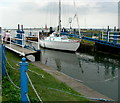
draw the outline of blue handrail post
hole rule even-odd
[[[28,62],[27,64],[26,59],[24,56],[22,59],[22,62],[20,62],[20,80],[21,94],[21,99],[22,103],[28,103],[28,97],[27,99],[28,89],[28,79],[26,73],[27,71],[28,73]]]
[[[117,41],[117,33],[115,31],[114,34],[113,43],[115,43],[116,45]]]
[[[5,66],[6,68],[5,63],[6,65],[5,58],[5,47],[2,43],[2,76],[5,76],[6,72]]]
[[[109,38],[110,34],[109,35],[110,31],[108,29],[107,34],[107,36],[106,41],[109,42],[110,40],[110,36]]]
[[[21,31],[20,29],[20,25],[18,24],[17,34],[17,38],[20,39],[24,38],[23,37],[24,32],[23,29],[23,25],[21,25]],[[17,40],[17,44],[23,45],[22,44],[23,41],[22,40]]]

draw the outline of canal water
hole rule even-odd
[[[114,55],[105,53],[89,52],[85,51],[73,53],[69,53],[65,52],[52,50],[44,49],[41,48],[41,53],[40,62],[49,66],[65,74],[70,76],[76,80],[76,81],[80,82],[97,91],[115,100],[118,100],[118,70],[120,66],[120,61],[119,57]],[[34,61],[34,57],[30,55],[30,56],[27,57],[32,60],[30,61]],[[37,47],[36,45],[35,49]]]
[[[95,53],[90,53],[82,52],[70,53],[59,51],[44,49],[42,49],[41,52],[41,60],[40,62],[49,66],[72,77],[79,82],[81,82],[91,88],[115,100],[119,99],[118,98],[118,69],[120,66],[120,64],[119,57],[115,56],[111,55],[113,54]]]

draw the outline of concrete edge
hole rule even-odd
[[[35,63],[31,63],[38,67],[50,74],[54,77],[63,82],[69,86],[76,91],[83,95],[87,97],[94,98],[104,99],[108,100],[112,100],[112,101],[114,100],[110,98],[92,89],[88,87],[82,83],[81,83],[77,81],[73,78],[61,72],[57,71],[57,70],[50,67],[46,65],[39,62],[33,62]]]

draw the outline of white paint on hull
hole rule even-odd
[[[50,41],[40,40],[40,46],[46,48],[56,49],[61,50],[75,51],[79,48],[80,45],[80,42],[66,42],[54,41]]]

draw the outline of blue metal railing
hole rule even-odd
[[[87,37],[82,37],[82,39],[95,42],[101,44],[110,46],[118,48],[120,48],[120,44],[115,43],[102,40],[95,39]]]
[[[22,62],[20,62],[20,87],[19,87],[14,83],[10,77],[6,67],[6,62],[9,64],[12,69],[16,69],[15,68],[11,66],[7,59],[5,55],[5,47],[2,43],[1,47],[2,49],[2,76],[3,76],[7,75],[9,80],[16,88],[20,90],[21,97],[21,101],[22,103],[26,103],[30,102],[30,100],[28,94],[28,81],[29,81],[36,95],[40,102],[41,103],[43,103],[42,100],[38,94],[33,84],[32,83],[32,82],[27,72],[28,72],[28,63],[26,62],[26,58],[24,57],[22,58]],[[30,72],[32,72],[36,74],[37,73],[30,70]]]
[[[111,32],[110,31],[107,31],[105,38],[104,38],[105,40],[94,39],[95,38],[85,37],[83,36],[82,39],[84,39],[84,40],[92,41],[96,43],[103,44],[103,45],[108,45],[108,46],[116,47],[116,48],[120,48],[120,44],[117,43],[120,38],[120,33],[117,32],[112,33],[112,35],[110,34]],[[111,38],[114,40],[112,42],[110,42]],[[102,36],[103,37],[103,36]],[[103,38],[102,38],[103,39]]]
[[[6,64],[5,59],[5,55],[4,57],[5,51],[5,47],[2,43],[1,47],[2,51],[2,76],[5,76],[6,71],[5,68],[5,62]]]

